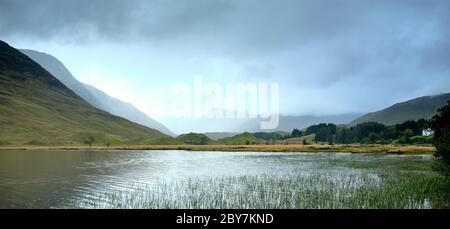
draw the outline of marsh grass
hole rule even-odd
[[[254,209],[279,208],[283,209],[302,208],[310,209],[335,208],[412,208],[417,209],[442,208],[448,203],[447,188],[448,179],[432,171],[407,170],[383,172],[377,175],[357,172],[348,173],[330,172],[311,174],[296,173],[269,175],[226,177],[210,177],[188,178],[184,180],[170,181],[158,181],[153,184],[138,184],[134,187],[126,190],[100,193],[94,194],[88,198],[84,197],[81,201],[76,199],[67,207],[76,208],[115,208],[190,209],[233,209],[237,208]]]
[[[400,155],[433,155],[436,150],[434,146],[412,145],[361,145],[357,144],[347,145],[329,145],[313,144],[309,145],[297,144],[291,144],[287,145],[283,144],[267,145],[263,144],[251,145],[225,145],[221,144],[201,145],[192,145],[182,144],[179,140],[171,138],[160,137],[153,140],[147,140],[143,138],[128,142],[127,144],[115,144],[110,138],[107,140],[113,143],[110,147],[103,145],[96,145],[92,147],[85,145],[76,144],[72,145],[67,144],[57,145],[51,145],[43,146],[14,144],[10,142],[0,142],[0,150],[98,150],[96,151],[105,150],[168,150],[203,151],[240,152],[302,152],[315,152],[319,153],[324,152],[337,153],[335,152],[350,153],[359,153],[364,154],[376,153],[378,154],[383,152],[387,154]],[[100,137],[95,138],[100,140]],[[147,144],[140,144],[144,142]]]

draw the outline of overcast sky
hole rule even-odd
[[[304,114],[325,115],[374,111],[397,102],[419,96],[446,92],[450,92],[450,0],[379,0],[375,1],[353,0],[186,0],[107,1],[91,0],[0,0],[0,39],[18,48],[27,48],[49,53],[60,59],[80,81],[93,85],[113,96],[132,103],[153,117],[163,119],[169,108],[169,89],[173,84],[181,82],[191,83],[194,75],[201,74],[207,82],[276,82],[280,84],[281,112],[287,115],[299,115]]]

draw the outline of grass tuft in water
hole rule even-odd
[[[431,171],[388,171],[376,175],[364,173],[345,173],[339,174],[328,172],[320,174],[306,175],[302,173],[296,173],[269,175],[246,176],[209,178],[205,177],[174,181],[160,181],[154,184],[141,184],[131,189],[97,194],[81,201],[76,200],[68,207],[95,208],[114,208],[191,209],[225,209],[234,208],[255,209],[278,208],[286,209],[299,208],[313,209],[332,208],[412,208],[416,209],[443,208],[448,201],[448,197],[444,194],[448,192],[448,178]]]

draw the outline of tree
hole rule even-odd
[[[403,134],[400,138],[400,143],[405,144],[405,143],[409,143],[410,142],[410,138],[414,135],[414,133],[412,129],[407,129],[405,130],[404,130]]]
[[[397,139],[398,137],[398,132],[395,127],[390,126],[389,128],[388,126],[383,134],[383,138],[389,140]]]
[[[88,146],[92,147],[92,145],[95,141],[95,138],[94,137],[90,135],[90,136],[87,137],[84,141],[84,143],[90,145]]]
[[[433,141],[437,151],[436,151],[435,155],[442,163],[441,169],[446,175],[450,175],[450,100],[447,105],[439,109],[437,114],[432,118],[431,126],[434,131]]]
[[[356,137],[360,140],[364,139],[364,138],[368,137],[369,133],[372,132],[376,134],[378,134],[384,132],[385,128],[386,127],[382,124],[374,122],[366,122],[368,123],[363,123],[359,124],[355,127]]]
[[[375,142],[379,139],[377,134],[373,132],[370,132],[368,136],[369,142],[373,144],[373,143],[377,143]]]
[[[325,127],[321,127],[321,128],[317,130],[315,134],[315,138],[316,142],[324,142],[328,140],[328,129]]]
[[[335,143],[340,144],[346,144],[348,143],[347,134],[347,129],[345,127],[341,128],[337,129],[337,130],[335,138]]]
[[[308,145],[306,138],[304,139],[303,140],[303,145]]]
[[[199,144],[202,145],[207,145],[208,144],[208,140],[206,136],[201,136]]]
[[[301,137],[302,133],[301,131],[295,128],[295,130],[294,128],[291,134],[292,139],[293,138],[297,137]]]
[[[329,133],[328,137],[327,141],[328,139],[328,144],[330,145],[334,145],[333,136],[334,135],[330,134]]]

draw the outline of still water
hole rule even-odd
[[[0,208],[45,208],[90,207],[80,203],[89,203],[93,201],[108,201],[98,199],[99,195],[124,191],[129,192],[142,184],[146,187],[152,187],[162,182],[166,184],[181,183],[197,179],[215,179],[245,176],[252,177],[264,176],[275,177],[283,175],[309,176],[323,173],[331,179],[335,176],[363,173],[369,177],[376,179],[380,172],[393,166],[398,166],[400,170],[403,165],[426,163],[432,160],[430,156],[413,156],[405,157],[396,155],[374,154],[367,155],[338,153],[287,153],[245,152],[198,152],[176,151],[0,151]],[[165,193],[161,195],[170,195],[170,193]],[[208,190],[213,192],[218,190]]]

